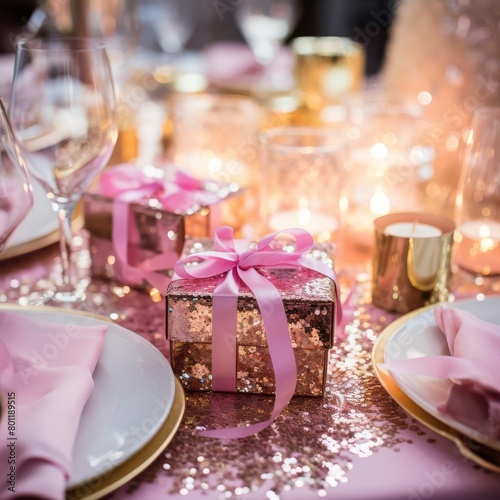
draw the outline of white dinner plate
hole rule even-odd
[[[410,359],[426,356],[443,355],[450,355],[445,337],[440,331],[435,321],[433,308],[429,308],[415,315],[405,322],[396,330],[387,343],[384,350],[384,362],[388,363],[392,361]],[[452,382],[450,379],[446,379],[410,374],[391,372],[393,378],[397,384],[408,397],[432,416],[463,434],[476,440],[487,444],[500,451],[500,441],[490,439],[484,434],[455,420],[451,417],[439,411],[437,407],[445,401]],[[447,305],[470,312],[483,320],[500,325],[500,297],[490,297],[481,301],[473,300],[466,300]]]
[[[27,309],[16,307],[1,306],[3,310],[8,310],[40,321],[85,326],[100,325],[104,324],[108,327],[102,352],[93,376],[95,384],[94,389],[84,408],[74,447],[73,458],[73,470],[68,483],[68,489],[82,483],[97,480],[132,456],[152,439],[165,421],[171,409],[175,393],[175,377],[167,360],[153,345],[138,335],[116,324],[82,313],[64,312],[53,308]]]
[[[31,182],[33,187],[34,203],[32,208],[25,218],[11,236],[4,251],[0,256],[0,260],[2,260],[21,255],[34,251],[54,243],[59,240],[58,233],[58,223],[57,216],[53,209],[45,191],[37,181],[31,175]]]

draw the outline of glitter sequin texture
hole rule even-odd
[[[270,396],[193,392],[186,393],[187,407],[183,425],[162,458],[138,478],[129,482],[128,491],[132,492],[143,481],[155,481],[167,474],[175,481],[166,493],[212,492],[206,498],[245,498],[252,491],[260,498],[279,498],[283,493],[308,487],[316,490],[319,497],[348,481],[354,457],[367,458],[382,448],[390,448],[397,452],[400,446],[411,443],[400,436],[400,430],[405,429],[422,436],[426,432],[407,416],[380,386],[371,366],[370,354],[378,333],[394,318],[386,314],[382,315],[368,303],[370,291],[368,281],[352,296],[357,304],[345,338],[337,340],[330,353],[324,398],[295,397],[281,413],[279,419],[267,429],[252,437],[231,442],[199,437],[196,431],[200,429],[229,426],[260,421],[268,417],[274,400]]]
[[[342,498],[342,484],[350,481],[354,457],[367,458],[383,449],[397,453],[401,447],[423,439],[432,445],[434,434],[407,416],[378,383],[371,364],[370,354],[377,336],[395,317],[371,306],[370,268],[357,265],[355,278],[345,266],[340,277],[342,290],[350,291],[345,310],[352,309],[352,317],[346,319],[346,335],[339,331],[330,355],[326,380],[325,396],[321,398],[294,397],[272,426],[249,438],[227,441],[199,437],[197,428],[212,428],[261,421],[269,416],[273,402],[273,396],[192,392],[186,393],[186,409],[182,424],[166,450],[146,470],[123,486],[116,495],[123,499],[125,493],[136,493],[133,498],[146,498],[139,489],[145,483],[155,483],[166,494],[177,494],[214,499],[246,498],[252,493],[254,498],[288,498],[287,491],[295,498],[314,498],[313,494],[306,495],[305,487],[316,490],[318,497]],[[74,303],[73,307],[104,315],[144,337],[159,349],[167,357],[169,353],[164,333],[164,302],[154,303],[148,295],[102,280],[93,280],[89,288],[103,301]],[[55,247],[11,260],[0,275],[0,303],[25,303],[23,296],[50,288],[52,280],[59,276],[58,248]],[[479,290],[485,294],[500,294],[500,284],[497,279],[484,284],[455,277],[452,288],[456,299],[476,296]],[[75,251],[74,255],[80,278],[85,278],[89,259],[86,244],[80,233],[74,239]],[[477,469],[477,465],[470,463],[470,469]]]
[[[332,345],[334,332],[335,286],[332,280],[306,268],[262,269],[258,271],[281,291],[289,328],[290,338],[295,354],[298,373],[296,395],[319,396],[323,395],[328,352]],[[223,280],[222,276],[199,280],[179,280],[170,284],[167,294],[167,336],[170,341],[172,367],[184,387],[191,390],[211,390],[211,378],[212,298],[215,289]],[[275,385],[272,365],[268,349],[263,321],[254,296],[243,283],[239,292],[236,332],[236,339],[238,347],[237,368],[237,390],[242,392],[274,394]]]

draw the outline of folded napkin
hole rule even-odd
[[[2,415],[0,423],[0,466],[1,474],[0,500],[21,496],[31,498],[64,499],[66,483],[71,471],[73,446],[83,408],[93,389],[92,376],[103,346],[107,326],[83,327],[75,324],[69,325],[43,323],[16,314],[0,311],[0,391],[2,399]]]
[[[451,356],[430,356],[392,362],[380,365],[391,372],[405,373],[451,379],[453,383],[445,399],[438,408],[439,411],[493,439],[500,439],[500,326],[485,321],[466,311],[447,307],[437,307],[434,313],[437,326],[445,337],[450,351]]]

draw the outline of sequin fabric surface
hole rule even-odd
[[[207,392],[187,392],[185,416],[179,430],[168,447],[154,463],[119,491],[132,493],[143,483],[164,483],[165,494],[207,493],[207,498],[244,498],[255,491],[269,499],[278,498],[281,493],[308,486],[320,497],[330,495],[329,491],[349,481],[354,459],[368,457],[386,447],[397,452],[400,446],[411,444],[408,434],[422,435],[427,432],[404,413],[379,384],[371,365],[371,351],[379,333],[395,318],[371,306],[369,268],[358,267],[353,274],[346,268],[340,275],[345,313],[342,333],[337,334],[329,359],[325,396],[321,398],[295,397],[272,425],[255,436],[232,442],[200,437],[197,430],[261,421],[271,414],[273,396],[246,394],[219,394]],[[93,281],[90,286],[94,301],[84,303],[81,308],[101,314],[142,335],[167,356],[168,350],[165,334],[165,307],[161,297],[154,291],[149,295],[104,281]],[[0,302],[25,303],[39,291],[51,286],[51,280],[58,271],[57,249],[52,248],[13,260],[0,272]],[[74,238],[81,250],[75,254],[82,276],[90,266],[84,237]],[[457,297],[474,296],[478,283],[457,284]],[[487,293],[499,293],[498,283]]]

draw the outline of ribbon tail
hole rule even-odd
[[[148,271],[142,271],[142,278],[153,287],[157,289],[161,293],[162,297],[164,297],[169,284],[170,284],[171,280],[169,277],[156,272]]]
[[[141,280],[140,274],[132,267],[128,264],[128,250],[129,228],[133,222],[131,219],[132,216],[130,208],[130,200],[118,196],[113,205],[112,214],[112,240],[117,258],[120,264],[119,268],[119,272],[122,276],[124,280],[134,284],[139,284]]]
[[[212,342],[212,388],[214,391],[231,392],[236,392],[236,382],[237,376],[236,371],[237,349],[236,333],[237,317],[237,304],[239,288],[239,279],[234,268],[227,275],[224,281],[215,289],[213,297]]]
[[[155,271],[171,267],[172,269],[178,257],[175,253],[165,253],[148,259],[142,264],[138,266],[133,266],[129,262],[128,246],[131,232],[130,230],[135,228],[135,223],[133,214],[130,205],[131,203],[151,194],[145,189],[123,193],[116,198],[113,205],[112,218],[112,239],[118,262],[117,270],[122,280],[133,285],[140,285],[144,280],[164,294],[171,280],[167,277]]]
[[[144,260],[137,269],[141,269],[142,278],[159,291],[164,296],[168,286],[172,279],[165,275],[157,272],[168,269],[173,269],[175,264],[178,259],[178,254],[173,251],[169,251],[154,256]]]
[[[201,431],[200,435],[206,437],[236,439],[248,437],[262,430],[271,425],[291,399],[295,391],[297,376],[296,360],[290,339],[286,314],[281,295],[274,285],[264,278],[255,269],[251,268],[247,270],[239,270],[240,277],[247,285],[255,296],[259,307],[264,324],[270,355],[275,375],[276,387],[276,393],[274,405],[271,416],[268,420],[247,426]]]

